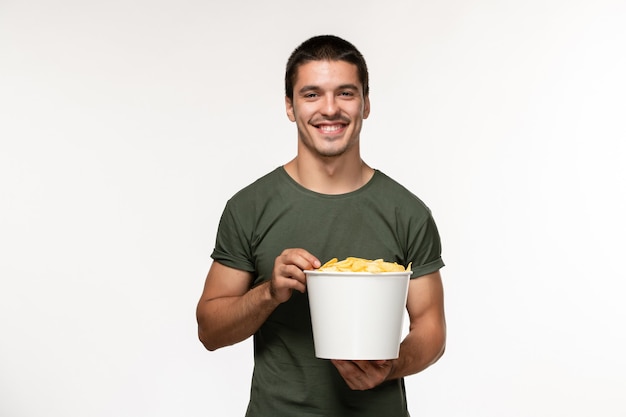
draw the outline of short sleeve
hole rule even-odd
[[[211,255],[212,259],[224,265],[237,269],[253,272],[255,271],[254,261],[251,253],[249,233],[246,233],[244,225],[239,219],[236,209],[230,200],[226,206],[220,219],[216,239],[215,247]]]
[[[442,258],[442,248],[440,236],[434,218],[430,214],[422,223],[410,238],[408,260],[412,262],[412,269],[413,273],[411,278],[415,278],[435,272],[442,268],[445,265]]]

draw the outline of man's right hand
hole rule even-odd
[[[293,289],[304,293],[306,286],[306,277],[304,271],[318,268],[322,265],[318,259],[306,250],[299,248],[293,249],[285,249],[275,260],[272,276],[269,286],[270,294],[276,301],[282,303],[288,300],[291,296]]]
[[[213,350],[245,340],[257,331],[276,307],[290,298],[293,290],[304,292],[306,287],[306,278],[303,270],[319,268],[320,264],[319,260],[304,249],[286,249],[276,258],[271,279],[261,285],[250,288],[253,281],[253,273],[232,268],[216,262],[212,264],[206,279],[203,293],[197,307],[198,333],[200,339],[207,349]]]

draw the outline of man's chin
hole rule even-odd
[[[321,156],[326,157],[335,157],[343,155],[346,152],[347,148],[346,146],[330,146],[328,147],[318,147],[315,149],[317,153]]]

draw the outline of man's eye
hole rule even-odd
[[[343,91],[339,94],[342,96],[352,97],[355,94],[351,91]]]
[[[308,93],[303,96],[306,98],[314,98],[318,96],[316,93]]]

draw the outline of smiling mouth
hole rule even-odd
[[[346,125],[344,124],[333,124],[331,125],[317,125],[316,128],[320,130],[323,134],[324,133],[330,134],[335,133],[343,129]]]

